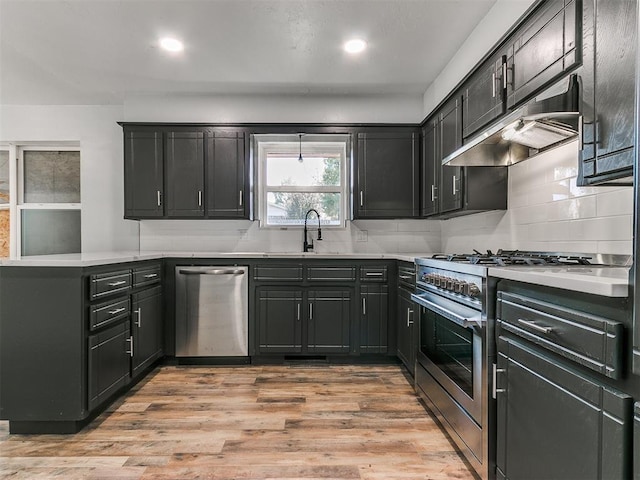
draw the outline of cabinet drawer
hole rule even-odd
[[[497,316],[500,328],[517,335],[588,368],[612,378],[620,378],[622,371],[622,344],[624,327],[622,323],[574,310],[569,309],[528,297],[499,291]]]
[[[259,281],[302,281],[303,277],[303,267],[299,263],[294,265],[257,265],[254,269],[254,280]]]
[[[356,281],[356,266],[309,266],[307,269],[307,281],[319,281],[323,282],[332,281]]]
[[[403,265],[401,263],[398,267],[398,285],[413,291],[415,288],[415,264],[411,264]]]
[[[159,263],[150,267],[137,268],[133,270],[133,286],[136,287],[158,283],[161,281],[161,267]]]
[[[360,268],[360,282],[387,282],[388,278],[387,271],[387,266],[364,266]]]
[[[90,313],[90,323],[89,327],[91,331],[98,329],[126,318],[130,315],[131,309],[129,297],[126,298],[92,306]]]
[[[131,274],[129,270],[120,271],[102,274],[95,274],[90,276],[90,289],[91,299],[96,299],[105,296],[126,291],[131,288]]]

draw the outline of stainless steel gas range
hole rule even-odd
[[[495,370],[496,358],[495,333],[496,280],[488,275],[489,267],[534,266],[593,266],[601,263],[601,259],[583,255],[499,250],[496,254],[491,252],[456,255],[437,254],[429,258],[416,258],[416,290],[411,299],[421,307],[417,318],[418,332],[418,344],[415,376],[417,391],[429,407],[434,412],[471,465],[483,479],[495,478]]]

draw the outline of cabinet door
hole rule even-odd
[[[640,480],[640,415],[640,402],[635,404],[634,425],[634,436],[633,445],[635,446],[634,451],[634,480]]]
[[[439,152],[439,121],[435,120],[429,123],[426,129],[423,130],[422,170],[422,183],[421,181],[422,195],[421,214],[424,218],[438,213],[439,177],[441,168],[441,164]]]
[[[627,395],[614,391],[592,379],[576,372],[553,358],[513,340],[500,337],[498,341],[497,400],[497,456],[498,478],[513,480],[542,478],[550,480],[581,479],[625,479],[630,477],[632,457],[631,431],[632,417],[632,399]]]
[[[505,100],[506,90],[505,82],[506,56],[500,56],[496,61],[495,57],[491,59],[475,74],[471,78],[464,90],[463,104],[464,108],[463,123],[463,137],[467,138],[501,115],[506,112],[506,104]]]
[[[361,285],[360,290],[360,353],[372,353],[387,354],[388,342],[389,294],[387,285]]]
[[[414,375],[416,355],[416,351],[414,327],[414,319],[418,313],[418,306],[414,304],[411,300],[409,291],[405,289],[398,289],[398,310],[396,319],[397,323],[397,336],[398,340],[397,351],[398,356],[403,363],[412,375]]]
[[[258,332],[258,353],[300,353],[302,349],[302,303],[303,299],[302,291],[298,289],[268,287],[270,288],[258,288],[257,293],[257,302],[258,316],[257,320]]]
[[[162,355],[163,347],[163,326],[162,303],[162,286],[156,286],[142,291],[132,295],[133,319],[132,331],[134,342],[134,355],[132,359],[132,375],[135,376],[143,371]]]
[[[508,50],[507,108],[511,108],[519,104],[578,64],[581,60],[576,44],[577,39],[581,38],[581,21],[577,21],[577,10],[575,1],[566,2],[562,0],[554,0],[544,3],[518,31],[517,37]]]
[[[167,216],[172,217],[200,217],[204,215],[204,132],[171,131],[166,133],[165,152],[167,169],[166,173],[167,181]]]
[[[131,347],[130,322],[126,321],[88,338],[88,404],[89,410],[93,409],[129,382],[130,376],[130,351]]]
[[[207,217],[237,218],[248,218],[249,210],[247,204],[248,195],[245,147],[245,134],[241,132],[216,131],[208,138],[207,145]]]
[[[350,289],[334,289],[330,290],[309,290],[307,298],[307,349],[309,353],[349,353],[350,344],[351,304],[352,295]]]
[[[450,154],[462,146],[462,112],[460,99],[455,98],[443,108],[440,114],[440,162]],[[438,192],[440,212],[443,213],[448,212],[462,208],[462,167],[456,167],[442,166],[440,170],[440,181]]]
[[[125,193],[125,218],[151,218],[164,216],[163,198],[164,194],[163,181],[163,153],[162,130],[133,130],[125,129],[124,133],[125,139],[125,169],[124,173]]]
[[[355,195],[355,218],[410,218],[419,216],[419,160],[418,156],[419,140],[417,132],[412,129],[406,133],[360,133],[357,137],[357,165]]]
[[[595,0],[595,50],[593,88],[595,94],[594,101],[595,128],[593,132],[587,131],[594,126],[585,124],[585,147],[582,153],[582,175],[585,185],[601,183],[623,178],[622,184],[630,184],[634,161],[635,130],[635,89],[637,21],[637,0]],[[587,144],[595,134],[595,149]]]

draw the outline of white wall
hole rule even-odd
[[[0,109],[0,142],[47,142],[68,141],[79,142],[81,153],[82,251],[87,252],[122,250],[137,250],[139,246],[139,226],[137,222],[124,220],[123,144],[122,129],[116,122],[123,119],[122,106],[15,106],[2,105]]]
[[[578,168],[577,155],[578,142],[573,142],[509,167],[509,195],[508,212],[491,212],[442,221],[442,245],[445,252],[467,252],[474,248],[481,250],[502,248],[541,251],[591,253],[632,254],[633,187],[577,187],[576,182]]]
[[[132,122],[183,122],[226,123],[418,123],[423,119],[420,95],[367,96],[345,95],[320,96],[316,95],[229,95],[175,96],[152,96],[142,95],[127,99],[124,104],[124,120]]]
[[[495,4],[473,31],[457,52],[431,85],[427,89],[423,97],[423,109],[422,116],[426,117],[453,89],[479,61],[500,39],[516,22],[536,0],[498,0]]]

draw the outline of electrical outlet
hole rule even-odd
[[[249,240],[248,239],[248,230],[244,229],[239,229],[238,232],[240,236],[240,240],[243,241]]]
[[[366,230],[357,230],[356,237],[356,241],[359,242],[367,242],[368,238],[368,231]]]

